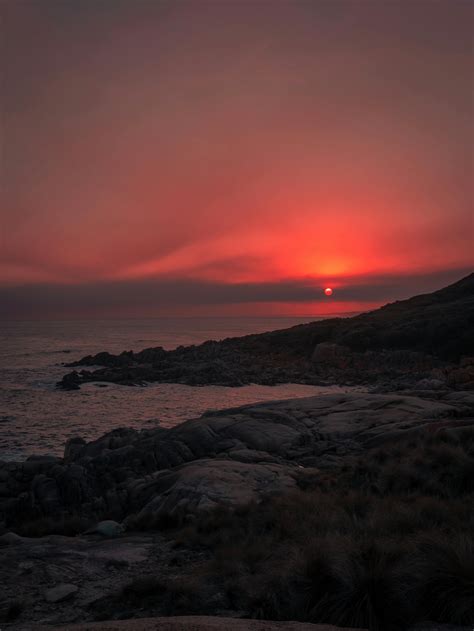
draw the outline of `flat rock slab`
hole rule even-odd
[[[40,538],[21,538],[21,542],[0,548],[0,601],[15,602],[20,598],[28,603],[19,619],[5,628],[23,631],[31,631],[40,620],[44,624],[59,624],[74,620],[84,620],[92,602],[110,593],[117,593],[126,584],[145,574],[155,571],[160,558],[168,559],[170,545],[159,535],[150,536],[130,535],[116,539],[100,539],[98,535],[71,537],[52,535]]]
[[[296,622],[283,622],[198,616],[181,616],[177,617],[136,619],[130,620],[90,623],[77,625],[54,627],[54,629],[64,631],[366,631],[359,629],[342,628],[329,625],[324,625]],[[53,627],[39,627],[36,631],[52,629]]]

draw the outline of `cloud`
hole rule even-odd
[[[238,314],[242,312],[239,307],[248,306],[250,315],[258,304],[300,305],[302,309],[306,304],[317,311],[319,305],[330,305],[335,313],[341,305],[358,304],[361,310],[365,305],[382,304],[394,300],[407,298],[414,294],[432,291],[461,278],[471,272],[467,268],[416,275],[383,275],[359,278],[347,278],[339,282],[330,301],[323,294],[324,285],[322,279],[307,278],[263,283],[256,282],[232,284],[192,279],[155,279],[91,283],[77,285],[35,284],[0,288],[0,317],[7,319],[19,318],[68,317],[89,315],[100,316],[158,315],[171,312],[183,313],[183,309],[205,308],[208,315],[216,314],[215,307],[221,305],[235,306]],[[285,306],[280,311],[285,315]]]
[[[334,1],[255,2],[198,0],[151,2],[146,0],[6,2],[2,65],[3,141],[0,277],[5,313],[93,313],[110,309],[163,311],[177,306],[230,304],[229,310],[254,305],[303,305],[309,310],[319,303],[314,285],[332,283],[336,289],[333,303],[388,300],[417,285],[420,274],[443,269],[461,269],[472,260],[472,69],[471,6],[465,2],[370,2]],[[413,285],[404,274],[414,273]]]

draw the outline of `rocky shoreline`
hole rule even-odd
[[[116,430],[90,443],[74,438],[66,446],[64,458],[33,457],[22,463],[0,463],[0,511],[3,534],[0,538],[0,581],[4,583],[3,603],[14,603],[19,590],[29,604],[18,623],[12,623],[12,629],[29,629],[32,621],[53,624],[97,619],[97,615],[134,617],[146,614],[110,597],[126,584],[160,568],[160,578],[174,582],[209,558],[209,553],[202,549],[180,551],[167,529],[185,526],[221,507],[232,510],[251,505],[257,506],[268,498],[295,492],[316,480],[323,480],[341,470],[345,462],[378,448],[427,435],[462,437],[474,428],[474,393],[444,390],[402,394],[342,394],[253,405],[207,414],[169,430]],[[246,616],[246,611],[237,611],[222,593],[209,594],[204,613],[211,615]],[[50,533],[61,532],[77,535],[102,519],[115,520],[111,526],[72,538]],[[195,605],[182,613],[193,613]],[[164,609],[152,609],[155,615]]]
[[[296,487],[302,471],[316,467],[319,471],[339,467],[343,458],[363,453],[366,449],[435,428],[456,431],[471,424],[474,413],[474,393],[450,391],[424,391],[415,396],[400,394],[339,394],[252,405],[208,414],[170,429],[158,428],[147,430],[117,429],[89,444],[76,437],[67,442],[63,458],[32,456],[22,463],[0,462],[0,527],[28,535],[28,524],[50,520],[49,528],[80,515],[83,525],[104,519],[159,526],[161,520],[181,520],[198,511],[211,509],[220,503],[233,506],[259,500],[266,494],[283,492]]]
[[[180,347],[167,351],[160,347],[145,349],[139,352],[125,351],[118,355],[102,352],[64,365],[82,370],[66,373],[57,386],[67,390],[77,389],[84,383],[95,381],[132,385],[145,385],[150,382],[179,383],[196,386],[209,385],[241,386],[252,383],[270,385],[282,383],[359,385],[364,384],[392,390],[411,388],[422,379],[438,380],[440,386],[463,389],[474,388],[474,273],[456,283],[433,293],[386,305],[380,309],[350,318],[334,318],[296,326],[289,329],[216,341],[209,341],[197,346]]]
[[[112,355],[102,352],[67,365],[103,368],[67,373],[58,385],[70,390],[92,380],[133,386],[154,381],[238,386],[248,383],[368,384],[371,390],[253,404],[206,414],[169,429],[117,429],[87,444],[80,436],[68,440],[63,457],[32,456],[23,462],[0,462],[0,622],[15,631],[28,631],[39,624],[65,629],[77,622],[187,615],[209,616],[211,628],[215,616],[237,619],[300,620],[299,629],[308,621],[381,631],[464,628],[460,625],[474,622],[474,542],[472,538],[474,441],[474,279],[474,274],[450,287],[353,318],[327,320],[280,331],[165,351],[161,348]],[[206,629],[169,620],[168,630]],[[142,628],[139,622],[126,626],[110,622],[101,629]],[[270,630],[280,623],[263,623]]]

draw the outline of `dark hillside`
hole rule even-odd
[[[237,338],[229,338],[219,342],[209,341],[198,346],[180,347],[169,352],[160,347],[146,349],[137,353],[129,351],[116,355],[105,353],[85,357],[67,366],[104,366],[104,369],[68,373],[60,383],[61,387],[73,389],[86,381],[107,381],[129,385],[151,381],[185,383],[191,385],[215,384],[237,386],[250,383],[272,384],[285,382],[316,383],[327,380],[351,383],[372,381],[381,377],[399,376],[410,372],[422,377],[432,368],[438,368],[445,362],[458,362],[461,358],[474,356],[474,273],[457,282],[435,292],[392,303],[373,311],[349,318],[334,318],[297,326],[287,329]],[[333,345],[329,363],[326,357],[315,357],[314,352],[318,344]]]
[[[355,351],[378,350],[406,350],[423,352],[437,356],[443,359],[456,360],[463,356],[474,355],[474,273],[452,285],[432,293],[416,296],[409,299],[388,304],[379,309],[350,318],[337,318],[320,321],[258,336],[251,336],[253,344],[260,338],[297,355],[310,355],[317,343],[332,342],[346,346]]]

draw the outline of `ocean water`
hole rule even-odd
[[[141,320],[1,322],[0,345],[0,460],[22,460],[32,454],[62,454],[66,440],[75,435],[90,441],[117,427],[149,428],[156,426],[170,427],[212,409],[220,409],[254,402],[306,396],[349,389],[334,387],[326,388],[293,384],[274,386],[251,385],[238,388],[214,386],[196,388],[177,384],[152,384],[146,387],[134,387],[111,385],[100,387],[93,383],[85,385],[78,391],[68,392],[56,389],[55,384],[68,369],[63,364],[100,351],[118,352],[156,346],[172,349],[180,345],[196,344],[209,339],[218,339],[283,328],[312,320],[297,318],[158,318]]]

